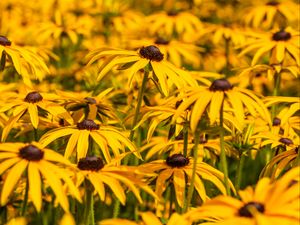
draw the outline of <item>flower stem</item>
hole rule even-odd
[[[26,182],[25,193],[23,202],[21,212],[21,216],[24,216],[27,208],[28,200],[29,183],[29,180],[27,176]]]
[[[240,188],[241,182],[241,180],[243,168],[245,161],[246,158],[244,152],[243,154],[242,152],[241,157],[238,163],[237,174],[236,172],[235,187],[235,188],[237,192]]]
[[[198,158],[198,148],[200,136],[200,131],[201,130],[197,129],[194,135],[195,144],[193,150],[193,157],[194,161],[193,164],[193,168],[192,175],[189,188],[188,189],[187,197],[184,206],[183,213],[187,212],[188,209],[191,202],[194,190],[194,185],[196,173]]]
[[[86,199],[84,210],[84,224],[86,225],[90,225],[90,224],[94,225],[96,223],[90,223],[90,221],[94,221],[94,218],[91,218],[91,216],[94,216],[93,210],[93,188],[91,184],[87,180],[85,181],[86,197],[85,201]]]
[[[229,76],[230,68],[230,39],[226,38],[225,39],[225,51],[226,65],[225,70],[224,72],[227,77]]]
[[[224,139],[225,131],[223,125],[223,116],[224,100],[223,100],[220,111],[220,145],[221,151],[220,155],[220,159],[223,175],[224,173],[224,183],[226,188],[226,192],[229,196],[230,194],[230,190],[228,180],[228,168],[226,155],[225,150],[225,143]]]
[[[120,210],[120,200],[118,199],[116,199],[113,210],[113,218],[118,218],[118,217]]]
[[[134,129],[137,123],[140,112],[141,104],[142,106],[143,96],[145,91],[148,78],[149,72],[145,67],[144,72],[144,74],[141,87],[139,90],[138,98],[135,112],[132,125],[131,128],[131,130],[129,138],[131,141],[133,140],[135,131]]]
[[[273,96],[278,96],[280,92],[280,88],[281,78],[280,74],[276,72],[274,76],[274,83]],[[272,118],[273,120],[276,115],[277,108],[276,105],[273,105],[271,110]]]
[[[187,157],[188,141],[188,121],[185,121],[184,124],[183,132],[184,138],[184,148],[183,153],[184,157]]]

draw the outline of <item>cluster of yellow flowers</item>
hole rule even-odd
[[[0,224],[11,224],[110,225],[121,223],[125,225],[188,225],[196,224],[213,225],[267,225],[272,224],[299,225],[300,195],[300,89],[300,27],[299,2],[292,0],[261,1],[213,0],[84,0],[38,0],[32,1],[6,0],[0,2],[0,114]]]

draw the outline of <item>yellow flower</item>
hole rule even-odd
[[[61,106],[54,101],[60,99],[55,94],[40,93],[36,91],[30,91],[26,95],[17,93],[13,93],[7,96],[7,98],[4,103],[1,104],[0,112],[5,112],[12,109],[12,115],[7,122],[7,123],[3,130],[1,140],[4,141],[7,137],[10,131],[14,126],[25,114],[29,114],[30,118],[30,122],[35,129],[38,127],[39,123],[40,117],[43,117],[38,113],[42,110],[40,109],[44,110],[52,116],[61,118],[67,120],[71,125],[72,119],[68,112]]]
[[[18,74],[21,75],[24,81],[28,86],[32,85],[30,78],[34,75],[34,79],[42,80],[44,78],[45,74],[49,73],[48,68],[43,59],[37,54],[32,51],[28,48],[24,47],[20,47],[16,45],[12,44],[12,43],[8,38],[4,36],[0,36],[0,55],[1,59],[0,66],[0,71],[4,71],[6,63],[6,59],[8,58],[12,64]]]
[[[289,28],[278,30],[273,30],[273,32],[265,34],[253,33],[253,36],[257,38],[248,42],[242,47],[244,48],[240,54],[240,55],[244,55],[255,50],[255,53],[252,60],[251,65],[252,66],[256,65],[259,60],[264,54],[268,53],[272,54],[269,60],[269,64],[280,64],[288,60],[293,64],[300,66],[300,51],[299,32],[292,29],[293,28],[287,27]]]
[[[208,225],[231,225],[235,224],[248,225],[267,225],[271,224],[294,225],[299,224],[300,217],[299,212],[300,182],[297,180],[300,175],[300,168],[298,167],[287,172],[284,176],[274,183],[271,183],[269,178],[264,178],[258,181],[256,188],[249,187],[242,191],[239,191],[240,200],[227,196],[219,196],[208,201],[202,206],[187,213],[186,217],[191,221],[204,220],[211,221],[203,224]]]
[[[124,219],[107,219],[100,222],[99,225],[113,225],[117,224],[128,225],[163,225],[159,218],[158,218],[151,212],[144,212],[140,214],[141,216],[142,222],[139,222],[139,223]],[[185,219],[184,215],[180,215],[174,212],[166,224],[167,225],[190,225],[193,224],[189,221]]]
[[[256,28],[260,27],[267,28],[285,25],[289,22],[297,21],[299,18],[298,10],[300,5],[293,1],[287,0],[263,1],[250,1],[252,6],[248,8],[244,18],[246,24],[251,25]]]
[[[112,68],[118,65],[120,69],[124,68],[129,78],[128,77],[130,86],[135,74],[140,70],[145,68],[148,64],[151,66],[151,74],[150,78],[156,83],[157,83],[163,94],[167,96],[169,95],[170,84],[168,83],[174,84],[178,88],[182,88],[187,85],[194,86],[196,85],[196,82],[187,71],[182,70],[177,68],[172,64],[164,59],[164,56],[161,52],[159,48],[153,45],[149,45],[151,46],[143,47],[137,51],[122,50],[122,49],[103,48],[95,50],[89,53],[87,57],[90,58],[88,65],[89,65],[98,60],[105,58],[105,61],[101,64],[100,71],[98,76],[98,80],[102,79]]]
[[[68,141],[65,151],[64,156],[67,158],[69,158],[76,148],[77,155],[77,159],[80,159],[86,157],[88,152],[89,146],[92,144],[89,138],[91,138],[100,148],[106,161],[109,162],[111,161],[111,154],[110,147],[115,157],[120,156],[120,150],[125,152],[125,146],[138,157],[140,158],[140,155],[135,146],[123,133],[119,131],[115,128],[110,126],[104,126],[97,124],[92,120],[86,119],[81,122],[78,122],[76,126],[75,125],[63,127],[51,130],[41,137],[40,142],[43,146],[46,146],[57,139],[62,137],[71,135]]]
[[[224,79],[216,79],[209,87],[205,87],[199,86],[194,88],[190,88],[186,90],[186,94],[181,97],[183,101],[182,102],[177,109],[177,111],[173,118],[173,123],[188,107],[192,107],[191,111],[190,122],[192,131],[195,131],[197,127],[199,121],[206,109],[208,108],[208,114],[210,119],[210,123],[213,124],[217,119],[220,113],[221,108],[224,100],[224,111],[226,111],[226,107],[235,117],[228,120],[233,122],[233,125],[239,129],[241,129],[240,126],[245,124],[245,107],[249,112],[249,113],[255,117],[259,115],[271,124],[270,116],[266,108],[263,103],[252,91],[238,87],[234,87],[230,84],[228,80]],[[234,123],[234,120],[235,118],[238,123]]]
[[[144,171],[149,173],[158,172],[158,175],[156,179],[156,185],[155,192],[159,198],[159,199],[163,199],[162,195],[166,189],[169,182],[173,183],[175,189],[176,199],[180,207],[183,207],[184,202],[183,202],[186,184],[190,182],[192,176],[193,170],[193,164],[194,162],[192,158],[187,158],[180,154],[175,154],[170,156],[165,160],[158,160],[147,163],[139,166],[140,170]],[[224,174],[213,167],[203,162],[198,162],[196,169],[195,184],[195,189],[202,200],[205,201],[209,198],[206,193],[204,185],[201,179],[207,180],[213,183],[223,194],[227,192],[223,184],[224,178]],[[234,191],[234,188],[229,179],[228,181],[231,187]]]
[[[99,195],[101,202],[105,200],[106,191],[105,190],[105,186],[108,186],[123,205],[125,205],[126,199],[125,188],[120,184],[122,183],[130,189],[133,193],[139,202],[142,203],[142,199],[139,193],[139,187],[145,191],[154,197],[156,197],[154,193],[147,185],[147,184],[141,181],[134,172],[137,169],[134,167],[132,168],[128,166],[122,166],[104,165],[104,164],[101,158],[94,156],[86,156],[88,157],[81,158],[78,163],[77,166],[79,170],[76,175],[77,177],[77,187],[86,179],[90,181],[95,190]]]
[[[58,202],[65,211],[69,212],[69,205],[67,196],[62,185],[61,179],[67,185],[72,195],[76,197],[80,202],[81,199],[78,191],[66,171],[57,164],[61,164],[65,166],[70,166],[70,162],[59,154],[52,150],[43,148],[40,144],[34,142],[30,144],[20,143],[4,143],[0,144],[0,156],[1,160],[0,167],[0,176],[6,171],[6,176],[1,193],[1,205],[5,205],[14,188],[26,170],[27,173],[28,185],[28,193],[37,211],[40,211],[42,206],[42,184],[41,179],[44,178],[48,186],[50,186],[54,193]]]
[[[27,225],[27,221],[26,218],[22,217],[19,217],[11,219],[8,223],[5,224],[7,225]]]

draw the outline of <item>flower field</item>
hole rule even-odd
[[[29,0],[1,0],[0,6],[0,225],[238,225],[300,225],[300,47],[300,2],[296,0],[227,0]]]

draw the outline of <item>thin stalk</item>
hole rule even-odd
[[[116,199],[113,210],[113,218],[118,218],[118,216],[120,212],[120,203],[119,199]]]
[[[133,121],[131,128],[131,130],[129,138],[132,142],[133,140],[133,139],[135,131],[134,129],[137,123],[139,117],[141,105],[142,105],[143,97],[145,91],[148,78],[149,72],[145,67],[144,72],[144,74],[141,87],[140,86],[138,97],[136,108],[134,116]]]
[[[274,76],[274,83],[273,96],[278,96],[280,92],[281,74],[280,76],[280,74],[276,72]],[[277,108],[276,105],[273,105],[271,110],[272,118],[273,120],[276,115]]]
[[[23,202],[21,212],[21,216],[24,216],[27,208],[28,203],[28,199],[29,185],[29,180],[27,176],[26,182],[25,193]]]
[[[169,209],[169,213],[168,217],[170,218],[173,213],[173,208],[174,198],[175,192],[173,186],[174,185],[171,185],[169,186],[170,190],[169,203],[170,201]]]
[[[38,139],[38,131],[35,127],[34,129],[34,139],[37,143]]]
[[[225,39],[225,54],[226,62],[225,75],[228,77],[230,69],[230,39],[226,38]]]
[[[228,167],[226,155],[225,150],[225,142],[224,140],[225,132],[223,124],[224,118],[223,119],[223,114],[224,100],[223,100],[220,111],[220,145],[221,151],[220,156],[220,160],[222,168],[222,171],[224,175],[224,182],[226,189],[227,194],[230,195],[230,189],[228,179]]]
[[[84,214],[84,225],[89,225],[90,223],[90,219],[91,215],[93,215],[92,211],[94,210],[93,207],[93,190],[92,185],[88,182],[90,181],[85,181],[86,197],[85,201]],[[94,221],[94,219],[91,220]]]
[[[184,137],[184,141],[183,152],[184,157],[187,157],[188,141],[188,121],[185,121],[184,124],[183,133]]]
[[[201,130],[197,129],[194,135],[195,144],[193,150],[193,157],[194,161],[193,164],[193,168],[192,175],[189,188],[188,187],[188,192],[186,200],[184,205],[183,212],[183,213],[187,212],[188,209],[191,203],[192,198],[194,190],[194,185],[196,173],[197,166],[198,160],[198,148],[200,136],[200,131]]]
[[[238,165],[235,181],[235,188],[237,192],[240,188],[242,175],[243,168],[245,161],[246,158],[244,153],[242,153],[241,156],[240,161],[239,159]]]

